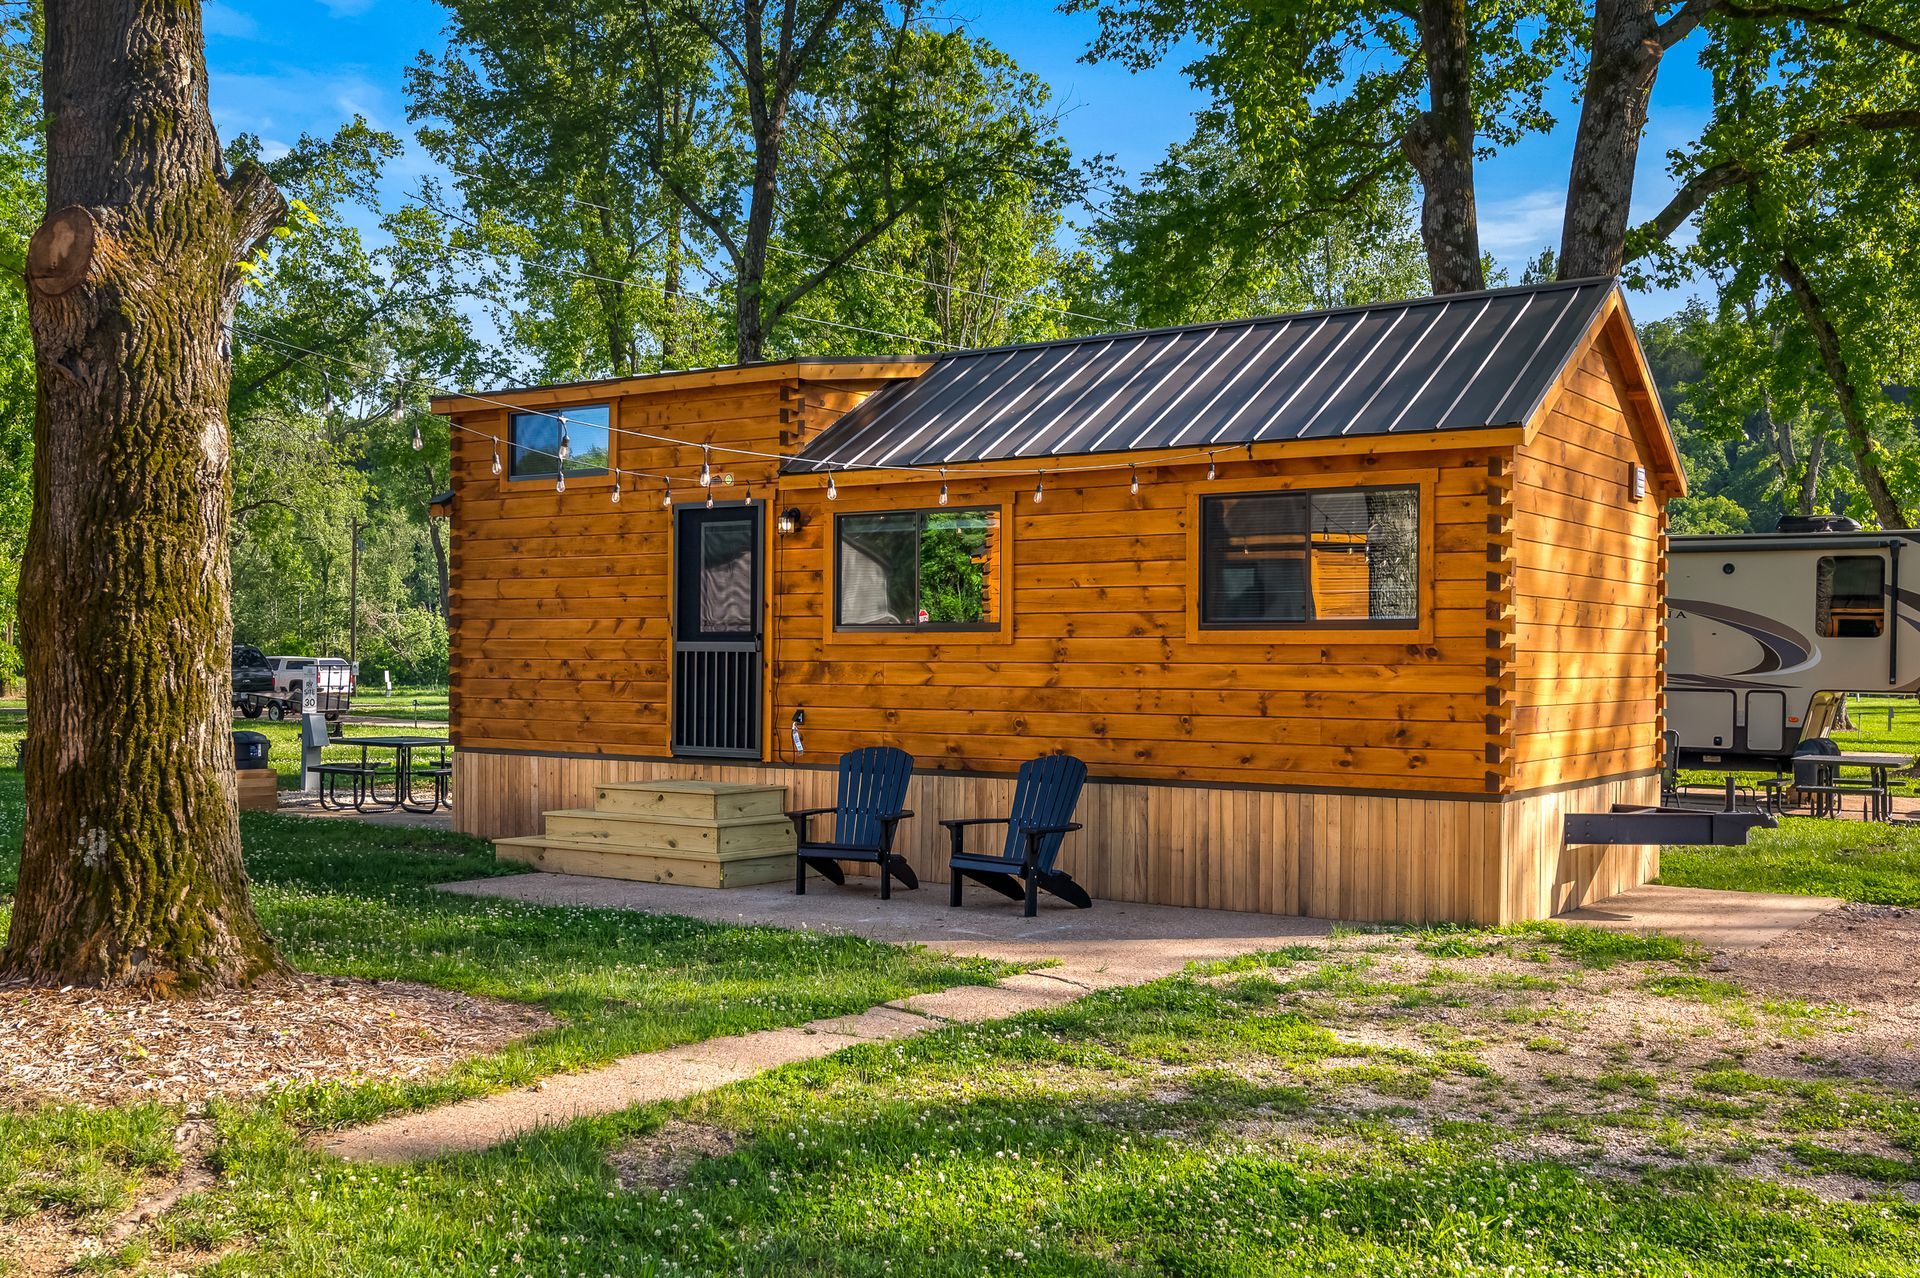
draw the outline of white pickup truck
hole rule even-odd
[[[299,716],[303,711],[307,691],[310,687],[314,694],[315,709],[324,715],[329,723],[338,723],[349,710],[356,682],[350,663],[341,658],[282,655],[267,658],[273,673],[273,687],[270,693],[252,694],[245,698],[241,708],[247,718],[257,718],[263,711],[269,719],[276,721]]]

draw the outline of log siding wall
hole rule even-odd
[[[603,484],[506,483],[492,475],[489,439],[455,433],[451,548],[452,686],[458,829],[491,837],[536,832],[543,811],[588,804],[597,782],[691,776],[787,784],[796,807],[831,802],[832,760],[857,744],[896,743],[917,757],[906,850],[924,879],[944,879],[940,818],[1004,810],[1019,763],[1056,748],[1079,754],[1094,773],[1063,861],[1100,898],[1368,919],[1501,921],[1543,916],[1644,881],[1658,870],[1655,849],[1566,848],[1558,835],[1566,812],[1655,800],[1658,753],[1665,483],[1648,455],[1646,430],[1665,428],[1620,386],[1635,370],[1601,330],[1528,429],[1268,447],[1218,456],[1219,475],[1141,455],[1137,496],[1124,470],[1048,475],[1038,504],[1031,474],[952,474],[948,505],[1001,507],[997,632],[836,633],[829,615],[829,553],[836,514],[938,507],[939,478],[845,473],[831,502],[817,477],[777,477],[773,461],[713,458],[736,482],[718,495],[766,503],[765,762],[742,764],[669,759],[671,524],[657,481],[626,481],[617,507]],[[1208,632],[1194,624],[1194,518],[1200,495],[1409,482],[1421,488],[1421,619],[1409,632]],[[675,500],[698,501],[699,443],[789,453],[908,365],[815,376],[795,367],[693,374],[657,382],[512,393],[519,405],[611,402],[616,426],[671,434],[685,445],[615,437],[614,466],[680,474]],[[454,408],[463,425],[505,438],[505,411]],[[798,534],[775,536],[774,515],[792,506],[804,516]],[[1648,496],[1627,498],[1634,464],[1649,468]],[[793,750],[789,722],[804,710],[803,753]]]
[[[1660,759],[1664,602],[1664,523],[1661,482],[1639,426],[1619,391],[1623,376],[1618,357],[1606,342],[1598,340],[1568,372],[1530,439],[1518,451],[1514,467],[1512,508],[1514,592],[1513,788],[1524,792],[1658,767]],[[1648,470],[1648,492],[1636,501],[1630,493],[1634,466]]]

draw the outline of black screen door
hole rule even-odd
[[[675,561],[674,677],[672,747],[676,755],[759,758],[761,731],[761,512],[757,505],[688,508],[678,510]]]

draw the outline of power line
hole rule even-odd
[[[1030,299],[994,294],[960,285],[944,283],[847,261],[839,264],[847,269],[929,287],[940,291],[964,294],[1009,305],[1031,307],[1112,327],[1122,327],[1122,322],[1108,317],[1075,311],[1066,307]],[[768,247],[773,250],[828,265],[833,259],[788,246],[770,238]],[[604,212],[618,214],[623,211],[565,192],[557,192],[560,197],[572,203]],[[449,169],[457,175],[476,178],[481,175],[449,165]]]
[[[523,255],[477,246],[463,246],[466,251],[519,263],[539,269],[592,281],[645,289],[670,297],[680,297],[698,301],[707,301],[701,295],[644,280],[621,279],[544,262]],[[796,312],[784,312],[779,318],[951,350],[965,349],[959,345],[930,338],[918,337],[816,317]],[[389,230],[398,239],[409,239],[417,246],[438,247],[424,240]],[[459,217],[430,200],[423,201],[444,216]],[[469,221],[465,224],[478,233],[482,229]]]

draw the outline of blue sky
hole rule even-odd
[[[357,111],[381,128],[409,137],[401,76],[421,48],[440,48],[443,11],[430,0],[210,0],[204,5],[213,113],[223,138],[244,131],[257,133],[274,149],[305,133],[328,134]],[[1191,131],[1192,113],[1204,103],[1179,71],[1180,60],[1137,76],[1115,65],[1087,65],[1079,60],[1096,28],[1091,15],[1064,15],[1048,4],[987,0],[953,0],[948,12],[1013,55],[1023,67],[1047,81],[1069,110],[1063,129],[1077,154],[1110,153],[1129,176],[1141,173]],[[1556,105],[1560,126],[1480,164],[1477,177],[1483,247],[1516,273],[1529,257],[1558,240],[1565,177],[1577,105],[1569,100]],[[1695,59],[1700,36],[1669,55],[1657,83],[1635,196],[1635,218],[1649,215],[1672,193],[1663,158],[1669,150],[1697,135],[1708,114],[1710,85]],[[393,202],[432,164],[414,147],[388,177]],[[1686,299],[1685,291],[1642,295],[1631,302],[1637,319],[1668,315]]]

